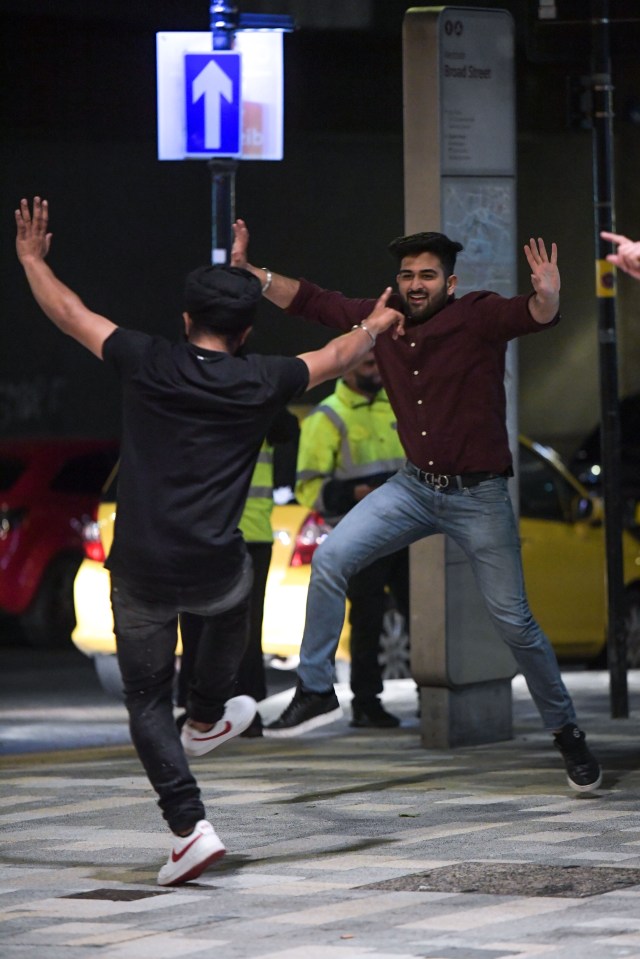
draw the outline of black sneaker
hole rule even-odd
[[[240,737],[249,738],[258,738],[263,736],[263,725],[261,717],[259,713],[256,714],[250,725],[240,733]]]
[[[298,685],[292,701],[279,718],[264,728],[263,732],[265,737],[292,737],[337,720],[342,717],[342,710],[333,689],[324,694],[306,692]]]
[[[400,726],[400,719],[386,711],[378,699],[374,697],[371,699],[358,701],[354,699],[352,702],[352,719],[350,723],[350,727],[387,728],[392,728]]]
[[[568,783],[576,791],[585,792],[595,790],[600,786],[602,779],[601,767],[587,746],[585,735],[575,724],[569,723],[564,726],[559,733],[554,735],[554,745],[561,752],[566,766]]]

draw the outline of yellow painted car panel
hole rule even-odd
[[[274,542],[271,563],[266,586],[263,625],[263,650],[265,654],[286,658],[298,655],[305,619],[307,593],[310,576],[310,565],[292,566],[291,559],[295,546],[295,539],[309,511],[305,506],[293,505],[275,506],[272,515],[272,525],[274,532]],[[346,615],[336,656],[337,659],[349,660],[349,634]]]
[[[567,660],[596,659],[603,650],[606,632],[605,547],[602,502],[585,489],[571,474],[555,451],[520,437],[520,531],[523,564],[528,600],[533,613],[548,636],[559,658]],[[640,542],[625,530],[623,537],[624,581],[627,585],[640,579]]]
[[[272,557],[265,594],[265,610],[263,622],[263,650],[266,655],[286,659],[298,656],[305,620],[306,599],[310,573],[309,565],[295,567],[290,564],[297,534],[309,512],[307,508],[294,504],[285,506],[275,506],[272,515],[274,538]],[[109,597],[110,587],[109,573],[101,563],[86,558],[81,565],[74,583],[74,599],[76,615],[76,625],[71,638],[79,650],[89,656],[115,653],[115,637],[113,631],[113,619]],[[106,555],[112,544],[115,505],[111,502],[100,504],[97,521]],[[349,661],[349,632],[346,617],[336,658]],[[177,652],[182,651],[179,642]]]
[[[586,490],[568,471],[556,453],[523,437],[520,441],[520,530],[524,571],[530,607],[562,660],[594,660],[602,654],[605,641],[605,548],[601,501]],[[264,654],[286,659],[297,657],[303,631],[310,565],[291,566],[297,534],[310,511],[295,504],[274,507],[272,518],[274,533],[273,555],[266,588],[263,634]],[[109,576],[100,563],[85,558],[75,580],[76,627],[71,638],[78,648],[88,655],[99,655],[116,651],[109,598]],[[624,531],[624,583],[640,583],[640,541]],[[113,501],[100,505],[98,519],[100,534],[106,553],[111,545],[115,512]],[[348,624],[345,620],[336,659],[348,660]]]

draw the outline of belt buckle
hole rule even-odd
[[[425,482],[431,486],[438,490],[445,490],[449,485],[449,476],[445,474],[437,474],[424,472]]]

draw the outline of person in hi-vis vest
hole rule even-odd
[[[262,628],[265,592],[272,552],[273,536],[271,518],[274,502],[274,459],[282,451],[297,447],[299,428],[296,416],[284,408],[274,420],[260,451],[251,481],[251,485],[239,525],[253,564],[253,583],[250,596],[250,615],[249,640],[238,672],[235,695],[249,695],[259,703],[267,695],[262,646]],[[183,649],[178,686],[177,705],[184,706],[195,659],[195,651],[202,624],[200,617],[185,612],[180,620]],[[262,721],[259,711],[250,725],[240,736],[257,737],[262,736]],[[281,488],[294,484],[295,477],[289,477],[285,468],[284,475],[276,475],[276,485]]]
[[[355,504],[384,482],[405,463],[405,455],[397,434],[396,419],[382,385],[375,358],[372,351],[350,372],[337,382],[334,393],[320,403],[302,423],[298,457],[296,496],[299,502],[320,512],[331,525],[335,525]],[[377,560],[351,577],[347,594],[351,605],[350,613],[351,687],[353,693],[351,725],[357,727],[390,727],[399,725],[399,720],[383,708],[379,698],[383,685],[378,655],[388,588],[392,591],[396,604],[408,622],[409,591],[408,576],[408,552],[405,548]]]

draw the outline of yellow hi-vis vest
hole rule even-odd
[[[381,390],[372,401],[349,388],[344,381],[339,380],[333,394],[319,404],[302,422],[297,463],[296,497],[301,504],[326,514],[323,493],[324,486],[332,479],[364,482],[380,474],[395,472],[405,464],[406,456],[398,436],[396,418],[385,391]]]
[[[249,542],[273,542],[273,535],[271,520],[271,514],[273,507],[273,447],[264,440],[253,474],[249,492],[239,524],[245,540]]]

